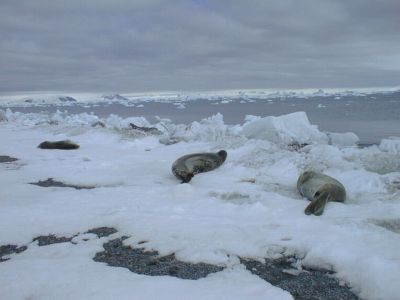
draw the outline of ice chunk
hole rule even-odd
[[[310,123],[305,112],[301,111],[277,117],[271,116],[263,118],[249,120],[249,122],[244,125],[242,132],[247,138],[254,139],[263,139],[278,143],[290,143],[295,141],[301,143],[327,143],[328,137],[323,133],[318,130],[317,126]]]
[[[379,147],[382,151],[386,151],[392,153],[400,153],[400,137],[391,137],[387,139],[382,139],[381,143],[380,143]]]
[[[327,134],[329,138],[329,144],[341,146],[352,146],[356,145],[357,142],[359,142],[359,138],[356,134],[351,132],[346,132],[348,133],[327,133]]]
[[[3,110],[0,110],[0,122],[3,122],[8,120],[6,114]]]

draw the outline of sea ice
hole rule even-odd
[[[384,224],[397,224],[400,214],[400,191],[396,183],[400,179],[398,138],[383,140],[379,146],[361,149],[352,146],[357,140],[353,134],[326,134],[311,124],[304,112],[274,117],[248,117],[244,124],[226,125],[221,113],[190,125],[176,124],[161,118],[154,125],[144,118],[122,118],[116,115],[102,118],[92,114],[71,114],[60,112],[53,114],[18,113],[6,110],[7,122],[0,123],[0,154],[14,157],[19,160],[0,164],[0,205],[0,245],[27,245],[27,251],[9,255],[10,260],[0,263],[1,296],[7,299],[66,299],[109,298],[168,299],[184,298],[201,299],[291,299],[290,295],[245,270],[238,257],[257,259],[293,255],[298,258],[298,267],[328,268],[335,271],[335,277],[347,283],[363,299],[397,299],[400,292],[397,280],[400,276],[400,235]],[[225,270],[196,281],[165,277],[151,277],[132,273],[125,269],[111,267],[91,260],[109,238],[73,238],[76,244],[66,243],[40,247],[32,239],[41,235],[74,236],[100,226],[116,227],[120,235],[130,236],[124,244],[157,251],[162,255],[174,253],[178,259],[192,263],[203,262],[225,266]],[[324,172],[342,182],[349,194],[346,203],[328,203],[322,216],[306,216],[303,211],[309,203],[297,193],[295,183],[300,173],[309,168]],[[222,150],[228,151],[227,160],[221,167],[211,172],[199,174],[188,184],[181,184],[170,172],[172,162],[185,153]],[[68,152],[38,150],[37,145],[44,140],[57,140],[72,139],[81,146],[79,150]],[[177,138],[174,144],[159,143],[160,135],[127,135],[125,129],[132,122],[140,126],[157,127],[165,137]],[[96,188],[79,190],[69,187],[42,187],[29,184],[48,178],[81,186],[92,186]],[[378,172],[379,166],[370,164],[371,156],[376,163],[392,164],[390,172]],[[293,150],[287,144],[293,142],[307,144]],[[97,121],[103,122],[105,127],[91,127]]]

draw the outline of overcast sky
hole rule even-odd
[[[98,92],[131,92],[171,90],[204,90],[268,88],[279,89],[400,86],[400,0],[273,0],[228,1],[194,0],[190,1],[158,0],[64,0],[0,0],[0,92],[41,91]]]

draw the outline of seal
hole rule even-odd
[[[319,216],[323,213],[325,206],[328,201],[340,202],[344,202],[346,198],[346,192],[344,186],[340,182],[333,178],[325,174],[313,171],[304,171],[299,177],[297,183],[297,188],[300,194],[310,200],[311,202],[306,208],[304,212],[308,215],[313,214]]]
[[[227,157],[227,153],[224,149],[216,153],[197,153],[185,155],[181,157],[174,162],[172,166],[172,173],[179,179],[184,183],[190,182],[194,175],[200,173],[207,172],[213,170],[217,168],[223,164]]]
[[[39,144],[38,148],[45,149],[54,149],[67,150],[71,150],[78,149],[80,146],[77,144],[69,140],[63,140],[61,141],[45,141],[40,144]]]

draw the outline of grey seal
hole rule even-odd
[[[322,214],[324,210],[325,206],[328,201],[344,202],[346,198],[346,192],[344,186],[337,180],[325,174],[313,171],[304,171],[299,177],[297,183],[297,188],[300,194],[310,200],[311,202],[306,208],[304,212],[308,215],[313,214],[318,216]]]
[[[45,141],[40,144],[39,145],[38,147],[42,149],[50,149],[69,150],[78,149],[80,146],[77,144],[69,140],[64,140],[60,141]]]
[[[195,174],[206,172],[213,170],[217,168],[223,164],[227,157],[227,153],[224,149],[216,153],[197,153],[185,155],[179,158],[173,163],[172,168],[172,172],[178,179],[182,180],[182,183],[187,183],[192,179]]]

